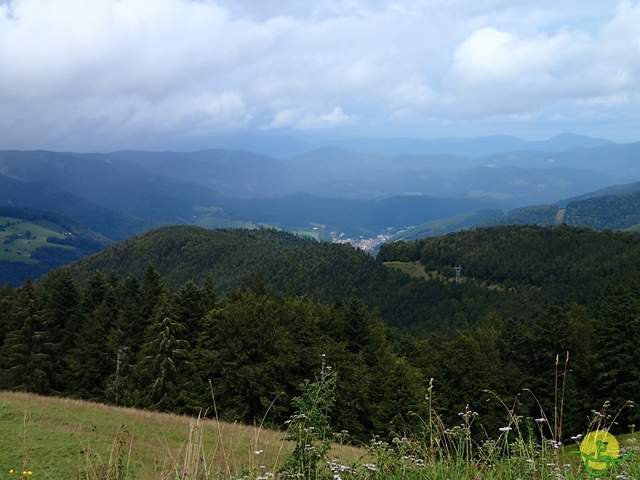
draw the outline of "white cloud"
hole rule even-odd
[[[285,0],[0,0],[0,148],[105,149],[150,144],[150,139],[183,138],[218,131],[262,129],[351,129],[358,132],[423,131],[425,126],[440,125],[444,134],[510,133],[515,118],[521,132],[554,129],[550,134],[578,126],[595,130],[615,120],[610,132],[635,131],[640,115],[640,2],[622,1],[616,5],[598,0],[535,1],[507,0],[320,0],[313,2]]]
[[[324,113],[313,113],[301,108],[299,109],[286,109],[277,112],[272,121],[261,128],[264,130],[271,130],[287,128],[303,130],[319,130],[338,127],[354,125],[358,122],[356,116],[345,114],[341,107],[335,106],[330,112]]]

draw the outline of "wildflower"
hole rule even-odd
[[[379,470],[377,468],[374,464],[366,463],[362,465],[362,466],[368,470],[371,471],[375,472]]]
[[[578,434],[575,436],[571,436],[570,438],[574,441],[580,441],[583,437],[583,435],[582,434]]]

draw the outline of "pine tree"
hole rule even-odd
[[[620,287],[605,294],[598,307],[595,316],[595,326],[597,335],[595,361],[596,369],[594,389],[599,403],[609,400],[613,408],[618,409],[623,407],[628,400],[637,401],[640,397],[640,351],[638,347],[640,340],[640,301],[636,295],[636,291],[626,287]],[[637,424],[640,420],[640,415],[634,410],[626,412],[618,420]]]
[[[139,351],[144,342],[145,326],[148,320],[143,317],[142,295],[140,281],[134,275],[129,275],[124,281],[117,284],[116,289],[117,293],[116,297],[117,311],[114,322],[107,334],[107,350],[114,356],[116,368],[107,379],[105,393],[107,400],[118,405],[131,406],[135,404],[134,394],[135,388],[133,376],[133,367],[137,361]]]
[[[207,299],[203,290],[199,289],[193,281],[187,281],[180,290],[176,298],[176,313],[179,320],[186,328],[186,339],[191,345],[195,345],[200,332],[202,320],[207,312]]]
[[[4,284],[0,289],[0,347],[4,341],[5,336],[9,329],[10,325],[10,313],[12,310],[14,302],[18,293],[7,284]]]
[[[46,330],[43,322],[41,301],[31,280],[27,278],[20,290],[10,316],[10,330],[5,337],[2,349],[2,360],[3,370],[0,385],[9,388],[43,394],[49,393],[53,379],[55,369],[51,359],[49,342],[50,336]]]
[[[161,296],[165,289],[164,283],[156,269],[151,264],[144,271],[141,287],[141,314],[145,322],[149,320],[159,302]]]
[[[65,365],[63,359],[66,352],[73,347],[74,335],[80,327],[80,293],[75,283],[67,270],[55,270],[41,280],[38,290],[42,297],[43,312],[42,312],[44,325],[48,333],[48,352],[55,371],[51,386],[54,391],[59,392],[66,390],[66,382],[64,378]]]
[[[184,412],[193,407],[193,402],[189,396],[189,391],[192,387],[191,382],[192,368],[188,349],[190,344],[185,339],[186,327],[177,320],[172,301],[167,293],[161,295],[158,305],[154,311],[151,321],[146,333],[147,342],[143,346],[140,352],[139,362],[136,367],[136,375],[140,392],[139,405],[156,410],[165,411]]]
[[[84,323],[75,337],[74,346],[65,357],[65,362],[68,367],[67,383],[69,392],[73,395],[92,400],[105,401],[106,380],[116,369],[116,354],[109,348],[108,339],[108,334],[117,314],[106,302],[102,302],[90,312],[84,315]]]

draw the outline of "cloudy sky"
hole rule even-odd
[[[587,0],[0,0],[0,148],[105,151],[126,148],[200,148],[219,134],[325,134],[434,137],[509,134],[528,139],[542,139],[567,131],[626,142],[640,140],[640,1]]]

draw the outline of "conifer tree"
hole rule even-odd
[[[144,272],[141,287],[141,314],[146,323],[149,320],[159,302],[161,294],[164,292],[165,288],[163,281],[158,272],[152,265],[148,265]]]
[[[48,334],[48,352],[56,374],[52,379],[52,389],[60,393],[67,389],[64,377],[65,365],[63,359],[66,352],[73,347],[74,336],[80,327],[80,292],[68,271],[63,269],[54,271],[42,278],[38,290],[42,298],[42,308],[43,322]]]
[[[104,301],[84,316],[82,326],[75,336],[74,346],[65,357],[65,362],[67,366],[67,380],[69,392],[73,395],[88,399],[101,401],[105,400],[105,381],[116,369],[116,355],[110,350],[108,342],[108,334],[113,324],[116,312]]]
[[[146,333],[147,340],[140,352],[139,361],[136,367],[136,375],[140,392],[139,405],[156,410],[165,411],[184,412],[193,407],[193,402],[189,396],[192,378],[192,366],[188,349],[190,344],[185,339],[186,327],[177,320],[172,300],[168,294],[164,293],[160,297],[158,305],[155,309]]]
[[[179,320],[186,328],[186,340],[192,345],[196,344],[199,334],[202,320],[207,312],[207,300],[205,292],[197,287],[194,282],[189,281],[181,287],[176,298],[176,313]]]
[[[7,284],[4,284],[0,289],[0,347],[3,342],[10,325],[10,313],[13,307],[13,304],[18,293]]]
[[[609,400],[613,408],[618,409],[623,407],[629,400],[636,402],[640,397],[640,351],[637,346],[640,342],[640,301],[635,291],[627,287],[620,287],[609,291],[604,295],[596,311],[595,318],[595,327],[597,336],[595,360],[596,370],[594,388],[599,403]],[[637,424],[640,420],[640,415],[636,410],[625,411],[619,420]]]
[[[2,377],[0,385],[9,388],[43,394],[49,393],[55,370],[49,354],[49,335],[44,326],[42,316],[42,307],[35,288],[31,280],[27,278],[20,290],[12,309],[9,321],[10,329],[5,338],[2,347]]]
[[[113,324],[107,334],[107,349],[115,359],[116,368],[107,379],[105,393],[107,400],[118,405],[132,406],[135,402],[134,397],[133,367],[137,361],[137,356],[144,341],[144,336],[146,321],[142,315],[142,295],[140,281],[131,274],[123,281],[118,283],[116,287],[117,295],[116,301],[117,309]]]

